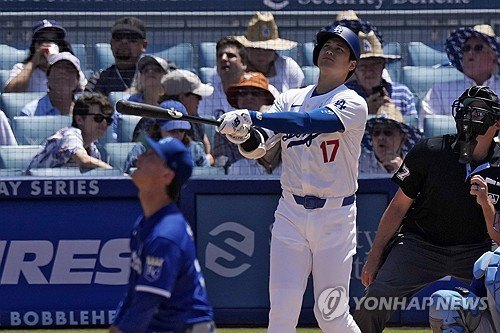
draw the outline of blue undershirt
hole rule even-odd
[[[325,106],[325,108],[315,109],[309,112],[289,112],[291,111],[282,112],[262,113],[255,111],[249,111],[253,125],[260,127],[266,128],[278,133],[297,134],[322,133],[329,133],[341,131],[345,129],[343,124],[335,112]]]

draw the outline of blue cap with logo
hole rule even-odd
[[[58,32],[60,35],[60,39],[64,39],[65,37],[66,31],[60,23],[54,20],[50,19],[44,19],[42,20],[37,22],[33,25],[32,30],[33,38],[35,38],[40,32],[48,30]]]
[[[166,131],[170,131],[178,129],[183,130],[190,130],[191,126],[189,122],[181,120],[167,120],[162,122],[161,123],[161,128]],[[160,106],[166,109],[172,109],[179,112],[184,113],[182,114],[187,115],[187,111],[182,103],[178,101],[172,100],[168,100],[161,103]]]
[[[193,165],[193,161],[190,153],[187,147],[182,142],[175,138],[169,137],[162,138],[157,142],[147,136],[145,136],[147,143],[165,162],[168,167],[175,172],[175,177],[174,179],[180,187],[189,179],[192,173]]]

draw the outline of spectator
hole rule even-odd
[[[51,168],[75,166],[83,168],[102,168],[111,169],[112,167],[101,160],[100,153],[94,141],[102,137],[112,122],[113,109],[107,98],[99,94],[84,94],[76,100],[73,112],[73,118],[72,125],[61,129],[48,138],[44,148],[34,157],[27,169],[38,168]]]
[[[451,115],[449,107],[454,100],[456,96],[466,89],[474,85],[480,85],[489,86],[496,94],[500,93],[500,81],[498,77],[498,67],[500,63],[500,37],[495,36],[495,32],[491,26],[483,24],[472,27],[460,28],[451,33],[445,43],[446,52],[451,63],[455,68],[466,75],[463,79],[435,85],[429,90],[422,101],[422,105],[421,112],[419,116],[420,128],[423,128],[423,124],[424,120],[427,115]]]
[[[133,17],[124,17],[116,20],[111,30],[111,39],[110,44],[115,63],[106,69],[101,70],[93,74],[84,90],[91,92],[98,92],[106,96],[113,91],[124,91],[130,88],[136,71],[136,65],[142,53],[146,51],[147,43],[145,25],[140,19]]]
[[[152,119],[152,125],[138,135],[138,142],[128,154],[125,164],[124,169],[129,174],[134,167],[138,156],[146,151],[146,146],[143,139],[145,134],[150,137],[160,139],[166,137],[174,137],[180,140],[189,150],[192,157],[194,166],[203,167],[209,167],[210,165],[205,155],[202,142],[194,141],[189,135],[189,130],[192,128],[189,122],[178,120],[167,121],[148,118],[142,118],[144,119]],[[161,103],[161,107],[175,110],[184,114],[187,114],[186,109],[181,102],[173,100],[168,100]]]
[[[0,111],[0,145],[17,145],[17,142],[13,132],[10,125],[9,120],[3,111]]]
[[[21,63],[15,64],[12,70],[4,88],[4,93],[15,92],[47,92],[47,79],[46,72],[49,66],[47,59],[47,55],[62,52],[66,52],[73,53],[70,43],[65,40],[66,32],[59,22],[49,19],[45,19],[35,23],[32,29],[32,39],[27,58]],[[85,87],[87,81],[82,71],[79,71],[80,91]]]
[[[233,84],[237,84],[244,73],[246,69],[247,57],[246,50],[242,44],[232,37],[225,37],[217,42],[216,47],[216,73],[209,82],[214,88],[214,93],[201,101],[199,105],[198,112],[201,117],[212,118],[217,118],[224,113],[233,110],[227,100],[225,92],[228,87]]]
[[[160,57],[152,55],[142,55],[137,64],[137,70],[130,89],[129,91],[131,95],[128,99],[130,101],[155,105],[159,105],[164,99],[165,92],[162,81],[166,74],[175,69],[175,67],[170,67],[173,64]]]
[[[267,79],[261,72],[247,72],[242,77],[239,83],[229,87],[226,93],[228,101],[235,109],[244,109],[266,111],[273,103],[275,98],[269,89],[269,84]],[[245,158],[238,152],[238,146],[226,140],[225,148],[228,152],[223,154],[227,156],[237,156],[240,158],[230,165],[228,170],[228,174],[262,175],[263,174],[279,174],[280,170],[281,156],[281,145],[276,145],[267,151],[265,156],[256,160]]]
[[[500,239],[493,228],[494,213],[478,204],[475,189],[479,177],[489,180],[490,187],[489,192],[494,198],[500,194],[499,147],[494,140],[500,128],[500,102],[493,90],[483,86],[474,86],[465,90],[453,105],[458,134],[449,134],[423,140],[408,153],[398,171],[393,175],[392,179],[400,187],[381,218],[371,250],[361,272],[361,281],[367,288],[355,314],[355,319],[363,333],[382,332],[395,307],[382,306],[375,308],[370,306],[374,301],[380,304],[390,301],[396,303],[414,294],[434,281],[449,275],[467,283],[472,279],[471,268],[476,260],[493,245],[490,239]]]
[[[24,106],[21,112],[22,116],[66,115],[71,115],[74,107],[74,94],[80,90],[79,80],[80,62],[75,56],[68,52],[61,52],[63,53],[52,54],[48,56],[48,62],[49,66],[46,73],[47,75],[48,93],[40,99],[32,101]]]
[[[146,136],[148,150],[140,155],[137,162],[138,166],[131,176],[133,182],[139,190],[138,196],[144,213],[137,218],[131,233],[130,249],[132,254],[128,290],[118,308],[109,333],[134,332],[167,332],[214,333],[213,311],[207,299],[204,280],[196,254],[192,230],[176,204],[179,198],[181,189],[191,176],[193,167],[190,154],[184,145],[176,139],[166,138],[156,142]]]
[[[186,109],[188,114],[194,116],[198,116],[198,108],[201,101],[205,98],[209,98],[214,93],[214,88],[207,84],[203,84],[197,75],[191,72],[180,69],[172,72],[166,75],[163,81],[163,86],[166,93],[166,99],[171,100],[177,100],[181,102]],[[206,157],[211,166],[214,164],[214,159],[212,155],[212,150],[211,143],[205,131],[203,124],[194,123],[190,125],[189,135],[195,142],[202,142]]]
[[[171,69],[167,61],[160,57],[152,55],[143,55],[140,59],[137,65],[137,70],[130,89],[131,95],[127,100],[159,106],[160,103],[165,100],[165,92],[162,81],[165,76]],[[142,131],[149,132],[149,127],[158,127],[155,119],[149,118],[142,118],[135,127],[132,138],[134,142],[138,140]]]
[[[289,50],[297,46],[297,42],[279,38],[278,29],[273,16],[270,12],[259,13],[258,11],[249,22],[245,36],[235,36],[235,39],[247,48],[247,71],[260,72],[268,78],[270,84],[274,86],[280,93],[295,88],[301,88],[304,83],[304,74],[298,64],[290,57],[280,55],[275,51],[280,50]]]
[[[369,114],[376,114],[378,109],[384,104],[392,104],[404,115],[417,115],[412,93],[408,87],[399,83],[391,83],[386,81],[382,76],[383,71],[387,62],[392,60],[399,59],[401,56],[384,54],[381,43],[376,37],[375,33],[372,31],[367,34],[361,32],[357,33],[360,40],[361,52],[361,58],[356,71],[354,75],[354,79],[346,83],[348,87],[354,90],[367,101]]]
[[[360,174],[393,174],[401,165],[406,154],[422,137],[418,130],[405,124],[401,114],[394,105],[388,103],[382,105],[379,109],[375,118],[371,118],[367,122],[365,133],[362,142],[362,150],[359,162],[359,170]]]

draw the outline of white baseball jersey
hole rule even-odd
[[[279,112],[283,111],[304,112],[326,107],[336,113],[346,129],[342,132],[302,134],[298,135],[284,133],[281,139],[282,155],[282,164],[281,185],[284,190],[301,196],[312,195],[323,198],[344,197],[351,195],[357,191],[358,163],[361,149],[360,145],[364,132],[368,113],[366,101],[354,91],[349,89],[344,84],[329,92],[321,95],[311,96],[316,86],[310,86],[300,89],[292,89],[280,95],[275,101],[269,112]]]

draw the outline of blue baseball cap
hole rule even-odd
[[[66,31],[60,23],[54,20],[50,19],[44,19],[42,20],[37,22],[33,25],[32,30],[33,38],[34,38],[41,32],[45,30],[49,30],[58,32],[60,36],[60,40],[65,38]]]
[[[189,122],[181,120],[166,120],[161,123],[162,130],[169,131],[178,129],[183,130],[190,130],[191,126]],[[161,103],[160,106],[167,109],[172,109],[187,115],[187,111],[182,103],[178,101],[172,100],[168,100]]]
[[[169,137],[162,138],[157,142],[145,135],[146,142],[165,162],[168,167],[176,173],[174,179],[181,188],[188,179],[189,179],[192,173],[193,165],[193,161],[190,153],[187,147],[182,142],[175,138]]]

